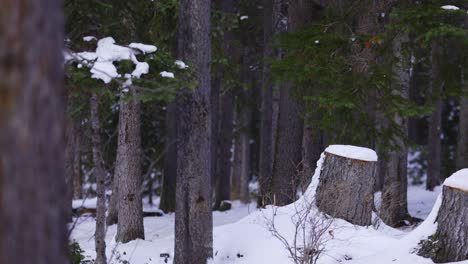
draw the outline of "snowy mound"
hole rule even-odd
[[[357,160],[370,161],[374,162],[378,159],[377,155],[375,151],[367,148],[354,146],[350,145],[330,145],[329,147],[325,149],[325,152],[339,156]]]
[[[463,169],[456,172],[444,181],[444,186],[446,186],[467,191],[468,191],[468,167],[467,169]]]

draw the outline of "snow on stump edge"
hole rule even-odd
[[[438,212],[436,220],[438,224],[435,238],[438,242],[438,249],[433,259],[435,263],[460,261],[468,259],[468,169],[463,169],[455,173],[444,182],[442,198],[442,204]]]
[[[331,145],[325,151],[325,157],[316,194],[316,206],[323,212],[333,217],[341,218],[353,224],[363,226],[371,225],[372,221],[373,193],[373,189],[377,167],[377,154],[371,149],[353,146],[337,145]]]

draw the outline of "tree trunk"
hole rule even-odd
[[[74,122],[74,129],[75,133],[73,155],[73,199],[82,199],[82,179],[81,160],[82,148],[83,140],[82,142],[83,133],[81,127],[80,119]]]
[[[100,132],[101,134],[99,115],[98,106],[99,108],[99,98],[97,94],[93,93],[90,99],[90,120],[92,133],[91,137],[92,145],[92,152],[94,167],[94,174],[96,179],[97,187],[96,193],[97,193],[96,222],[95,236],[96,264],[105,264],[107,263],[105,251],[106,247],[105,238],[106,231],[105,218],[106,207],[105,206],[105,178],[104,163],[102,157]]]
[[[322,140],[322,134],[319,128],[313,125],[318,123],[317,117],[310,119],[308,115],[307,115],[304,121],[304,128],[302,144],[302,169],[300,175],[299,181],[299,185],[302,191],[305,192],[311,181],[316,165],[316,163],[320,157],[321,151],[323,151],[324,147]]]
[[[141,189],[142,185],[141,160],[141,140],[140,117],[140,100],[134,87],[130,87],[130,98],[121,98],[120,103],[118,145],[116,163],[118,168],[116,176],[118,180],[118,223],[116,241],[125,243],[139,238],[144,239],[143,215]]]
[[[398,149],[388,152],[385,158],[382,192],[382,201],[380,211],[380,217],[386,224],[394,227],[404,225],[404,220],[409,219],[407,199],[407,162],[408,150],[403,138],[397,138],[395,142]],[[410,58],[405,58],[403,54],[402,45],[408,38],[404,35],[400,35],[394,39],[393,48],[393,53],[398,61],[392,65],[392,71],[397,78],[393,90],[403,98],[409,99],[410,71]],[[408,136],[408,120],[396,114],[393,118],[394,123],[398,125],[402,131],[404,136]]]
[[[183,89],[179,95],[178,112],[177,178],[176,193],[177,197],[175,223],[175,249],[174,264],[206,263],[208,259],[213,258],[212,215],[211,153],[212,140],[210,95],[211,95],[210,67],[211,57],[210,24],[211,0],[180,0],[180,7],[178,37],[178,57],[195,67],[195,80],[198,86],[194,89]]]
[[[0,20],[0,94],[0,257],[0,263],[69,264],[66,231],[66,218],[69,208],[65,207],[66,194],[64,158],[65,152],[65,111],[63,81],[63,28],[62,1],[44,1],[27,0],[23,1],[2,1]]]
[[[231,199],[230,193],[231,189],[230,176],[232,164],[231,159],[232,154],[231,152],[233,136],[233,129],[234,99],[231,89],[223,93],[222,98],[222,112],[220,133],[219,162],[220,160],[216,185],[215,202],[214,208],[221,210],[228,209],[225,204],[221,209],[222,202]]]
[[[456,165],[457,169],[468,168],[468,97],[461,97],[460,100],[459,124],[457,146]],[[468,82],[464,78],[464,71],[465,70],[461,69],[462,73],[462,79],[461,77],[463,91],[468,94]]]
[[[67,189],[67,193],[66,206],[69,210],[68,211],[68,220],[71,221],[73,216],[71,208],[73,199],[74,185],[74,157],[75,141],[75,137],[76,137],[72,119],[70,115],[70,109],[67,109],[66,132],[66,145],[65,149],[66,149],[64,160],[65,158],[65,182]]]
[[[215,200],[214,209],[224,210],[229,209],[228,203],[222,204],[222,201],[229,200],[231,199],[230,193],[231,189],[230,175],[232,166],[231,157],[232,155],[231,150],[233,143],[233,129],[234,99],[233,87],[227,82],[221,81],[221,114],[219,140],[219,152],[217,175],[215,185]],[[229,60],[233,63],[235,63],[237,59],[238,50],[234,42],[235,37],[232,29],[225,26],[222,43],[222,48]],[[237,0],[223,0],[221,3],[221,11],[227,14],[234,15],[237,13],[238,6]],[[221,65],[221,73],[224,73],[226,69]]]
[[[161,196],[160,205],[160,209],[166,213],[175,211],[176,189],[177,165],[177,111],[176,102],[174,101],[169,103],[167,107],[166,122],[166,140],[165,149],[164,164],[163,185]]]
[[[443,198],[436,221],[438,225],[437,231],[435,236],[438,241],[437,245],[441,247],[440,248],[435,255],[434,262],[439,263],[463,261],[468,259],[468,220],[468,190],[446,186],[443,186]]]
[[[118,186],[119,188],[118,177],[119,173],[117,172],[120,166],[116,163],[115,165],[113,178],[112,185],[112,194],[110,198],[106,223],[108,226],[119,223],[118,222],[118,192]]]
[[[274,53],[272,45],[273,33],[273,15],[274,1],[270,0],[263,0],[264,45],[263,78],[261,98],[261,117],[260,140],[260,151],[259,174],[259,182],[260,194],[257,202],[258,206],[262,207],[271,202],[269,196],[272,171],[273,148],[273,140],[272,136],[273,124],[273,84],[271,80],[270,69],[267,60],[274,58]]]
[[[242,152],[241,135],[241,131],[240,133],[241,127],[240,115],[236,110],[235,115],[235,122],[236,126],[235,129],[234,144],[233,162],[232,166],[231,185],[231,198],[235,200],[240,198],[240,186],[242,167]]]
[[[377,162],[346,157],[330,153],[326,151],[316,195],[316,204],[320,210],[334,217],[341,218],[355,225],[367,226],[371,224],[373,201],[373,188],[377,166]]]
[[[431,91],[434,98],[436,98],[435,109],[430,117],[429,124],[429,139],[428,143],[429,151],[428,167],[426,187],[427,189],[432,191],[434,187],[440,184],[441,162],[441,141],[442,109],[442,104],[441,93],[443,88],[443,84],[441,78],[440,60],[442,59],[442,48],[438,42],[439,41],[433,41],[431,49],[431,63],[432,67],[431,72]]]
[[[241,202],[247,203],[250,201],[249,188],[248,188],[250,176],[251,149],[250,146],[250,131],[251,115],[250,106],[246,105],[240,110],[241,120],[240,142],[241,146],[241,166],[239,190],[240,198]],[[247,94],[249,92],[243,91]]]

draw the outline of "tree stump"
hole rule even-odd
[[[454,262],[468,259],[468,169],[463,169],[454,174],[444,182],[442,203],[436,219],[438,226],[435,238],[438,242],[438,249],[433,259],[435,263],[448,262]]]
[[[316,205],[322,211],[333,217],[341,218],[353,224],[363,226],[371,225],[371,221],[373,204],[373,190],[377,166],[377,155],[373,150],[355,146],[331,145],[325,151],[325,157],[316,194]]]

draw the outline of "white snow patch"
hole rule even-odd
[[[140,62],[136,64],[136,68],[135,69],[132,73],[131,75],[136,78],[140,78],[142,74],[147,74],[149,71],[149,64],[145,62]]]
[[[156,51],[157,51],[157,47],[153,45],[149,45],[140,43],[132,43],[128,45],[130,46],[128,47],[132,48],[137,49],[144,53],[144,54],[148,53],[152,53]]]
[[[187,66],[183,61],[179,60],[177,60],[176,59],[175,64],[179,69],[184,69],[188,68],[188,64]]]
[[[80,53],[76,53],[76,55],[78,58],[79,59],[89,61],[93,61],[97,59],[98,57],[96,53],[94,52],[78,52]]]
[[[170,78],[174,78],[174,73],[165,71],[161,72],[160,73],[161,77]]]
[[[350,145],[330,145],[329,147],[325,149],[325,152],[339,156],[360,160],[367,161],[377,161],[378,159],[377,155],[375,151],[367,148],[354,146]]]
[[[250,17],[246,16],[241,16],[240,19],[241,21],[244,20],[248,19]]]
[[[468,192],[468,168],[466,168],[456,172],[444,181],[444,185],[446,186],[464,190]]]
[[[84,38],[83,36],[83,41],[88,42],[95,40],[97,40],[96,37],[92,36],[85,36]]]
[[[440,7],[443,9],[448,10],[459,10],[460,8],[456,6],[452,5],[445,5]]]

